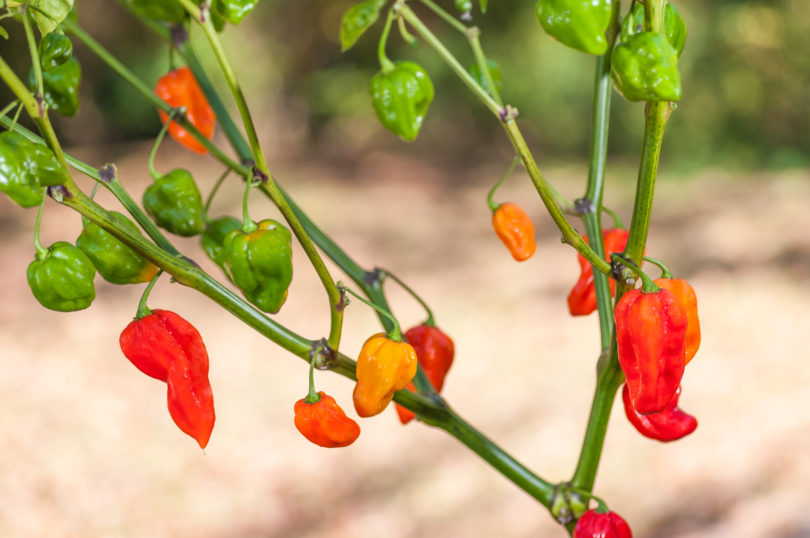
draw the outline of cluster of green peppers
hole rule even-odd
[[[79,109],[79,101],[78,90],[81,78],[81,68],[77,59],[72,56],[72,44],[69,38],[63,34],[52,32],[44,36],[39,44],[38,49],[42,71],[44,99],[50,109],[64,116],[74,116]],[[36,87],[33,69],[29,72],[29,83],[31,87]]]

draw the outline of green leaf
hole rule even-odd
[[[9,36],[6,30],[1,26],[0,27],[0,37],[2,37],[4,39],[8,39],[9,37]]]
[[[34,0],[31,4],[33,18],[43,36],[48,34],[56,29],[61,22],[65,19],[70,12],[73,6],[74,0]]]
[[[479,0],[481,12],[484,13],[486,13],[488,2],[488,0]]]
[[[380,0],[367,0],[349,8],[344,14],[341,22],[340,35],[340,40],[343,53],[353,46],[365,31],[378,20],[381,9],[385,2]]]

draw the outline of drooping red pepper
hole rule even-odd
[[[626,378],[630,398],[635,410],[641,414],[660,412],[670,403],[678,387],[684,372],[685,341],[687,321],[686,312],[672,293],[665,289],[647,292],[634,288],[623,295],[617,305],[614,313],[616,325],[618,359]]]
[[[159,79],[155,87],[155,94],[173,108],[184,107],[186,119],[206,137],[210,140],[213,136],[216,119],[214,112],[190,69],[184,66],[171,71]],[[172,120],[168,128],[169,134],[179,143],[187,148],[200,154],[206,154],[207,150],[185,129]],[[165,124],[168,119],[168,115],[163,110],[158,110],[161,120]]]
[[[574,316],[582,316],[589,315],[597,309],[597,303],[592,265],[579,253],[577,258],[581,271],[580,277],[568,295],[567,302],[570,314]],[[611,253],[622,252],[626,246],[629,231],[619,228],[603,230],[603,240],[605,248],[605,258],[609,263]],[[610,279],[611,296],[615,293],[615,281]],[[587,236],[583,236],[584,241],[588,242]]]
[[[613,512],[609,512],[601,513],[591,509],[583,514],[579,519],[574,529],[573,538],[632,538],[632,532],[626,521],[619,515]]]
[[[297,401],[294,407],[294,424],[301,434],[314,444],[327,448],[344,447],[353,443],[360,434],[360,428],[356,421],[346,416],[342,409],[331,396],[319,391],[320,400],[310,404],[305,397]]]
[[[689,363],[695,355],[700,345],[701,339],[701,335],[699,319],[697,309],[697,300],[696,295],[693,289],[685,279],[674,279],[660,278],[653,281],[656,285],[669,291],[673,294],[686,311],[687,319],[686,339],[685,348],[685,364]]]
[[[408,330],[405,334],[406,339],[416,351],[418,361],[431,384],[437,392],[441,391],[447,373],[452,364],[454,356],[454,344],[451,338],[435,326],[419,325]],[[416,415],[412,412],[396,403],[396,410],[401,424],[408,424]],[[407,390],[416,391],[413,383],[407,386]]]
[[[639,414],[633,407],[626,383],[622,392],[622,396],[625,412],[628,419],[638,432],[649,438],[664,442],[676,441],[692,433],[698,427],[696,418],[686,413],[677,407],[680,394],[680,388],[676,391],[675,395],[663,411],[644,415]]]
[[[495,232],[510,252],[515,261],[524,261],[531,257],[536,250],[536,243],[534,226],[529,216],[517,204],[506,202],[497,206],[492,215],[492,224]]]

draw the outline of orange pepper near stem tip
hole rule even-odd
[[[159,79],[154,90],[155,94],[173,108],[185,107],[185,118],[208,139],[212,139],[216,120],[214,112],[190,69],[184,66],[171,71]],[[168,128],[168,132],[178,143],[191,150],[203,155],[207,153],[207,149],[202,145],[184,128],[172,120]],[[162,110],[158,110],[161,122],[165,124],[169,116]]]
[[[524,261],[530,258],[536,251],[536,243],[534,226],[530,218],[520,206],[510,202],[499,204],[494,211],[492,217],[492,225],[496,234],[502,241],[516,261]]]
[[[405,341],[398,342],[390,339],[383,333],[377,333],[366,340],[358,356],[356,370],[357,382],[353,394],[354,405],[358,415],[362,417],[369,417],[381,413],[391,401],[395,392],[404,388],[411,382],[416,373],[418,361],[414,348]]]

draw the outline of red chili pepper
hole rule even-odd
[[[499,205],[493,213],[492,224],[496,234],[508,249],[516,261],[525,261],[533,255],[536,250],[535,234],[533,223],[526,213],[517,204],[507,202]]]
[[[173,108],[185,107],[185,118],[206,137],[210,140],[213,136],[216,119],[215,115],[203,92],[190,69],[184,66],[172,71],[160,78],[155,87],[155,94]],[[200,154],[206,154],[207,150],[185,129],[173,120],[168,127],[169,134],[179,143],[187,148]],[[165,124],[168,119],[168,115],[163,110],[158,110],[161,120]]]
[[[630,396],[634,409],[641,414],[660,412],[669,404],[679,385],[684,371],[685,341],[687,321],[686,312],[672,293],[665,289],[646,293],[635,288],[624,294],[619,301],[614,312],[616,327],[619,362],[625,374]]]
[[[408,330],[405,334],[406,339],[416,351],[418,361],[424,371],[426,376],[436,391],[440,392],[443,386],[446,374],[451,366],[454,356],[454,344],[451,338],[435,326],[419,325]],[[402,424],[408,424],[416,415],[412,412],[396,403],[396,410]],[[416,391],[413,383],[407,386],[407,390]]]
[[[332,397],[321,391],[317,393],[321,399],[311,404],[304,398],[296,402],[294,409],[295,414],[294,423],[299,432],[310,441],[315,444],[326,448],[343,447],[350,445],[360,436],[360,427],[354,420],[346,416],[343,410]]]
[[[680,388],[676,391],[675,395],[663,411],[644,415],[639,414],[632,406],[627,385],[625,383],[622,394],[625,412],[628,419],[638,432],[649,438],[664,442],[677,440],[690,434],[698,427],[696,418],[686,413],[677,407],[680,394]]]
[[[131,322],[122,332],[119,341],[123,353],[139,370],[168,384],[168,408],[173,420],[181,430],[194,438],[203,449],[207,445],[215,420],[213,398],[208,376],[209,361],[206,348],[198,331],[187,321],[173,312],[164,310],[153,310],[151,314]]]
[[[656,285],[671,292],[685,309],[687,317],[687,322],[685,352],[685,364],[689,363],[695,355],[700,345],[701,339],[701,335],[699,319],[697,311],[697,300],[696,295],[692,287],[683,279],[665,279],[661,278],[654,281]]]
[[[592,509],[585,512],[579,519],[574,529],[573,538],[632,538],[632,532],[626,521],[620,516],[614,512],[600,513]]]
[[[581,271],[580,277],[570,292],[567,299],[569,311],[572,316],[583,316],[588,315],[597,309],[597,303],[592,265],[579,253],[577,258]],[[605,259],[610,262],[610,254],[623,251],[627,243],[629,232],[620,228],[603,230],[603,240],[605,248]],[[615,293],[615,281],[610,279],[611,296]],[[584,241],[588,242],[587,236],[583,236]]]

